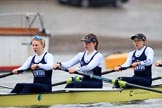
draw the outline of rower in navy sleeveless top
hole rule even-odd
[[[71,74],[75,73],[75,71],[77,71],[84,72],[84,73],[96,75],[101,76],[101,72],[102,68],[101,66],[103,61],[103,55],[97,51],[98,44],[98,40],[96,36],[97,35],[91,34],[86,34],[88,35],[84,36],[82,40],[81,40],[83,43],[85,51],[79,53],[70,60],[66,62],[62,62],[61,64],[54,64],[54,69],[55,69],[61,65],[61,67],[68,69]],[[92,79],[89,77],[84,76],[81,82],[75,81],[74,81],[71,83],[66,85],[66,88],[102,88],[103,84],[102,85],[102,81],[96,79]],[[77,64],[80,63],[80,66],[78,67],[71,67]]]
[[[34,79],[33,83],[17,83],[15,87],[11,92],[12,93],[35,93],[50,92],[52,91],[51,80],[52,76],[53,64],[53,59],[54,59],[52,54],[45,51],[44,50],[45,46],[45,42],[42,38],[42,37],[37,35],[35,36],[34,36],[31,43],[32,43],[33,50],[35,53],[35,55],[28,57],[28,58],[22,66],[13,70],[12,72],[15,74],[18,74],[18,70],[25,70],[30,68],[32,71],[34,78]]]
[[[121,67],[126,67],[131,65],[134,69],[134,75],[131,77],[120,77],[117,79],[125,81],[129,83],[145,86],[149,87],[150,85],[151,87],[152,81],[152,65],[154,56],[154,52],[152,48],[145,45],[146,40],[146,36],[144,34],[140,33],[137,34],[131,37],[131,40],[133,40],[134,47],[137,49],[133,51],[129,53],[129,54],[126,61],[123,65],[115,67],[115,70],[118,71],[119,71],[120,66]],[[118,85],[116,81],[115,87],[117,86],[118,88]]]

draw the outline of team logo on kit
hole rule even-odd
[[[33,75],[36,77],[45,77],[45,71],[43,70],[35,70],[34,72],[33,70]]]
[[[135,70],[138,71],[145,71],[145,66],[141,65],[137,65],[139,66],[136,66]]]

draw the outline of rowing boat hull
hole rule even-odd
[[[88,103],[107,102],[124,102],[128,101],[141,100],[158,98],[162,98],[162,94],[144,90],[139,89],[135,89],[119,90],[115,90],[97,89],[86,89],[88,90],[82,89],[69,89],[65,90],[61,90],[55,91],[51,93],[37,94],[23,94],[19,95],[15,94],[1,94],[0,97],[0,106],[22,106],[41,105],[49,105],[47,106],[58,104],[75,104]],[[162,88],[161,86],[155,89],[162,90]]]

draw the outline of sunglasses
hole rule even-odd
[[[34,39],[38,40],[42,40],[42,37],[38,35],[34,36],[32,40]]]

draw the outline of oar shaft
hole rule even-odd
[[[69,83],[67,81],[64,81],[60,82],[52,84],[52,86],[55,86],[64,84]],[[111,71],[106,71],[101,73],[101,75],[109,74],[110,73],[115,72],[115,70],[109,70]],[[124,70],[130,67],[123,67],[121,68],[120,69],[120,70]],[[64,69],[64,71],[68,72],[69,71]],[[82,80],[82,77],[80,77],[80,80]]]
[[[160,64],[159,67],[162,67],[162,64]]]
[[[122,85],[126,86],[124,85],[134,87],[146,90],[159,93],[162,93],[162,91],[160,90],[153,89],[148,87],[143,86],[130,83],[123,81],[121,82],[125,84]],[[113,82],[113,80],[106,78],[105,78],[98,76],[94,75],[90,75],[91,78],[99,79],[100,80],[105,81],[112,84]],[[84,75],[84,74],[83,73],[83,75]],[[119,81],[119,83],[120,83],[120,82]]]
[[[11,72],[6,74],[0,75],[0,78],[3,78],[15,74]],[[28,70],[18,70],[18,73],[21,73]],[[29,69],[28,69],[29,70]]]
[[[158,93],[162,93],[162,91],[160,90],[153,89],[148,87],[143,86],[130,83],[123,81],[119,81],[119,85],[128,86],[135,87],[141,89],[150,91]],[[75,72],[75,74],[86,76],[88,76],[88,77],[100,80],[113,84],[115,82],[113,80],[106,78],[94,75],[91,75],[79,72]],[[66,72],[70,72],[68,70],[63,68],[59,68],[60,70],[64,70]]]
[[[0,86],[1,88],[12,89],[14,89],[9,87],[4,86]]]
[[[57,83],[51,85],[54,86],[65,84],[67,83],[67,81],[63,81],[61,82],[59,82]]]
[[[0,78],[6,77],[12,75],[13,75],[13,73],[10,73],[6,74],[0,75]]]
[[[109,74],[109,73],[116,72],[115,70],[109,70],[111,71],[106,71],[101,73],[102,75]],[[125,70],[132,67],[133,66],[130,66],[126,67],[122,67],[118,70]]]
[[[160,77],[158,77],[152,78],[152,82],[154,80],[162,79],[161,75]]]
[[[108,82],[110,82],[111,84],[112,80],[109,80],[109,79],[98,76],[94,75],[86,74],[82,72],[77,72],[76,70],[75,74],[76,74],[89,77],[92,78],[105,81]],[[60,70],[64,70],[65,72],[69,72],[69,70],[64,68],[57,68]]]
[[[111,71],[107,71],[100,73],[103,75],[108,74],[116,71],[114,70],[109,70]]]
[[[157,77],[153,78],[152,77],[152,81],[160,79],[162,79],[162,76]]]
[[[102,80],[106,81],[111,83],[113,81],[106,78],[103,78],[99,76],[86,74],[82,72],[83,73],[79,72],[75,72],[75,74],[82,75],[83,76],[87,76],[95,79]],[[113,72],[115,72],[115,70],[110,70],[112,71],[107,71],[102,73],[102,75]],[[64,68],[59,68],[57,69],[62,70],[66,72],[69,72],[69,70]],[[131,66],[127,67],[121,67],[120,70],[124,70],[128,68],[129,68],[133,67]]]
[[[138,85],[130,83],[126,83],[127,86],[129,86],[138,88],[150,91],[160,93],[162,93],[162,91],[160,90],[153,89],[148,87]]]

